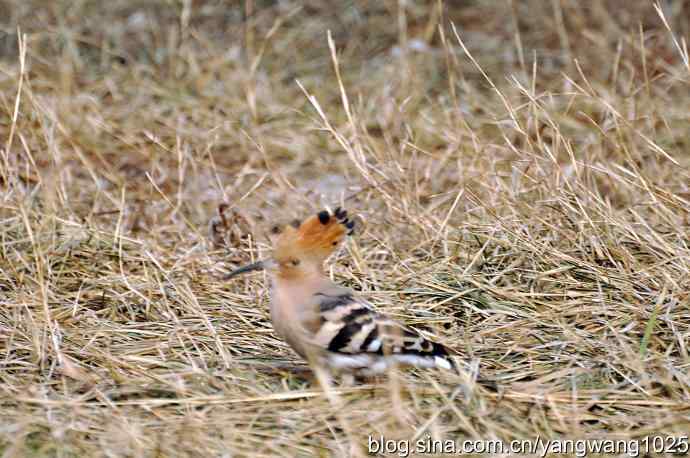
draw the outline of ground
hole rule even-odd
[[[669,435],[667,451],[683,451],[681,437],[690,431],[690,70],[687,47],[689,4],[684,1],[395,1],[94,1],[0,0],[0,447],[1,456],[337,456],[366,454],[375,439],[411,441],[561,439],[638,439]],[[457,352],[461,373],[415,370],[348,386],[333,379],[325,393],[302,361],[274,333],[267,315],[268,286],[262,273],[223,282],[224,272],[267,255],[269,227],[341,204],[358,217],[358,232],[328,264],[330,276],[366,296],[376,307],[421,330]]]

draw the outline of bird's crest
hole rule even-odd
[[[281,229],[277,228],[273,230],[274,257],[279,258],[296,254],[308,257],[317,262],[323,261],[335,251],[346,235],[352,235],[355,221],[348,219],[346,211],[337,207],[333,213],[324,210],[308,218],[302,224],[297,221]]]

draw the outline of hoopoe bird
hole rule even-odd
[[[307,360],[334,370],[370,375],[382,372],[393,365],[451,369],[456,368],[444,345],[426,339],[415,330],[400,324],[383,314],[377,312],[371,304],[356,295],[353,290],[335,284],[326,275],[323,266],[326,259],[336,250],[347,235],[352,235],[355,223],[347,217],[347,212],[338,208],[332,213],[324,210],[300,223],[296,222],[281,229],[274,228],[272,257],[237,269],[227,275],[226,279],[251,271],[267,270],[272,284],[270,310],[272,324],[277,334],[287,342],[294,351]]]

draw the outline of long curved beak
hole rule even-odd
[[[223,279],[228,280],[238,275],[253,271],[262,270],[266,268],[264,261],[259,261],[254,263],[241,267],[233,271],[226,275]]]

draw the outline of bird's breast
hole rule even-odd
[[[274,286],[271,296],[270,309],[271,320],[276,333],[282,338],[299,354],[304,357],[306,352],[305,341],[311,339],[320,326],[320,320],[318,312],[318,306],[313,300],[314,288],[307,285],[283,285],[279,283]]]

